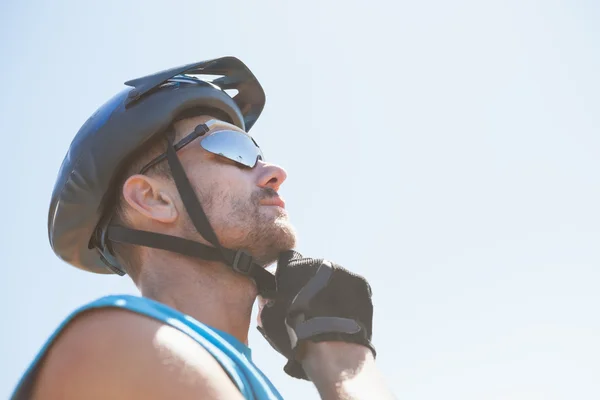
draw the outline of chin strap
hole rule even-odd
[[[251,255],[241,250],[232,250],[224,248],[219,242],[197,197],[179,159],[173,146],[174,133],[172,129],[167,135],[168,144],[166,154],[173,178],[186,210],[196,230],[215,247],[212,247],[190,240],[172,236],[111,225],[107,227],[106,238],[110,241],[131,244],[165,250],[210,261],[220,261],[228,265],[235,271],[249,277],[255,281],[260,295],[266,298],[272,298],[276,291],[276,284],[275,277],[262,266],[255,262]]]
[[[272,298],[276,291],[275,277],[263,267],[255,262],[249,254],[241,250],[218,249],[188,239],[151,232],[132,229],[114,225],[107,227],[106,233],[108,241],[142,246],[165,250],[188,256],[210,261],[216,261],[223,262],[228,265],[235,271],[249,277],[255,281],[260,295],[266,298]]]

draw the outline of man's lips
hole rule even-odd
[[[271,198],[263,200],[259,203],[262,205],[269,206],[277,206],[282,208],[285,209],[285,201],[280,197],[271,197]]]

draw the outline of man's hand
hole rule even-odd
[[[291,251],[280,254],[276,275],[277,285],[277,296],[263,307],[260,313],[261,325],[258,329],[276,350],[289,359],[284,369],[291,376],[303,379],[310,379],[303,368],[302,363],[304,345],[309,342],[337,342],[352,343],[363,346],[374,357],[375,351],[371,342],[373,309],[370,286],[364,278],[348,271],[336,264],[323,260],[304,258],[298,253]]]

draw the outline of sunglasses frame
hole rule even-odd
[[[199,137],[203,136],[210,131],[209,123],[214,121],[208,121],[207,123],[201,124],[196,127],[193,132],[192,132],[173,145],[173,147],[176,152],[180,150],[189,144],[194,140]],[[155,158],[149,162],[140,170],[139,174],[143,175],[151,168],[159,163],[167,159],[167,153],[165,152]],[[246,134],[256,147],[260,150],[259,146],[256,143],[253,138]],[[263,159],[261,151],[260,156],[256,159]],[[241,165],[247,166],[236,161],[231,160]],[[239,132],[241,134],[245,133]],[[218,133],[219,131],[214,132]]]

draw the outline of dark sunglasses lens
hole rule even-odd
[[[227,158],[231,160],[251,168],[255,166],[258,158],[262,159],[262,152],[250,137],[240,132],[227,130],[218,131],[202,139],[201,146],[206,150],[210,152]]]

